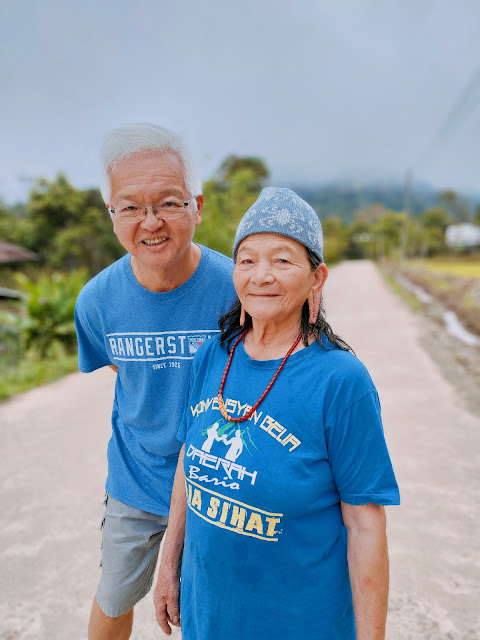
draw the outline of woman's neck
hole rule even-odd
[[[296,326],[291,326],[283,327],[266,323],[257,322],[253,319],[252,326],[245,337],[244,344],[245,351],[252,359],[261,360],[270,360],[283,358],[297,338],[300,331],[300,323]],[[302,339],[295,349],[294,353],[304,348]]]

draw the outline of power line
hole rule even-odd
[[[413,166],[417,167],[425,162],[440,143],[454,133],[472,113],[475,109],[480,101],[480,67],[474,73],[466,87],[457,100],[430,145],[419,158]]]
[[[453,107],[442,124],[432,142],[414,164],[406,171],[404,187],[404,210],[408,217],[410,212],[414,169],[418,170],[419,166],[425,163],[440,144],[454,133],[465,121],[471,114],[477,106],[480,101],[480,67],[476,69],[466,87],[455,102]]]

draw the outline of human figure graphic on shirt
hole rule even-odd
[[[220,425],[217,421],[207,430],[207,438],[203,444],[201,449],[209,454],[214,441],[223,441],[225,436],[219,437],[217,432]]]
[[[229,449],[225,456],[225,459],[231,461],[235,461],[243,451],[243,442],[241,436],[241,430],[237,429],[234,436],[229,440],[223,440],[226,445],[230,445]]]

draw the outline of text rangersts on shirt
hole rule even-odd
[[[152,362],[152,369],[166,368],[168,365],[166,361],[192,360],[200,345],[210,338],[219,333],[218,330],[198,330],[185,331],[151,332],[132,332],[112,333],[106,334],[106,340],[110,350],[110,357],[112,361],[135,362]]]

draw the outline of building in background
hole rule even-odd
[[[480,227],[469,223],[464,223],[460,224],[450,225],[446,228],[445,235],[445,240],[446,244],[449,248],[472,249],[476,247],[480,247]]]

